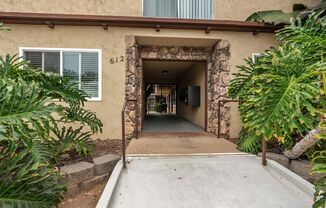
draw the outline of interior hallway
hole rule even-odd
[[[176,133],[181,132],[204,132],[205,130],[189,121],[186,120],[176,115],[170,115],[153,114],[149,115],[146,115],[144,121],[144,125],[143,132],[161,132],[159,133],[174,132]]]

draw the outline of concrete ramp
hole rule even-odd
[[[261,159],[253,155],[235,154],[215,154],[217,155],[197,156],[173,156],[151,157],[130,157],[129,160],[128,168],[124,170],[120,161],[117,166],[105,189],[97,207],[102,208],[108,207],[111,208],[311,208],[313,200],[313,194],[314,190],[312,185],[282,166],[273,161],[268,161],[268,167],[261,166]]]

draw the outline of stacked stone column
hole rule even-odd
[[[230,103],[226,102],[221,104],[220,111],[220,115],[218,115],[218,106],[219,100],[224,100],[228,99],[227,96],[230,75],[230,61],[229,63],[230,55],[230,46],[229,42],[225,40],[222,40],[217,43],[213,49],[212,54],[212,66],[210,71],[209,69],[208,82],[208,131],[218,135],[218,117],[221,116],[220,125],[220,136],[229,138],[230,116]]]

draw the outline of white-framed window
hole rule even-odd
[[[255,61],[257,60],[261,57],[265,55],[262,53],[253,53],[252,56],[253,63],[257,62]]]
[[[23,57],[24,60],[29,61],[30,66],[36,69],[40,69],[44,72],[48,72],[57,73],[62,76],[70,78],[71,81],[76,83],[76,86],[80,89],[84,91],[91,97],[87,100],[94,101],[102,101],[102,49],[83,49],[61,48],[44,48],[24,47],[20,47],[19,50],[20,57]]]
[[[213,0],[143,0],[143,16],[154,17],[170,17],[174,18],[193,19],[212,19],[213,9]]]

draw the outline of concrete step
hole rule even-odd
[[[79,184],[79,183],[90,179],[94,177],[94,164],[87,162],[80,162],[75,164],[64,166],[61,168],[61,172],[66,179],[66,181],[72,184]]]
[[[113,168],[120,158],[120,156],[119,155],[107,154],[108,155],[101,156],[93,159],[94,165],[95,176],[96,175],[102,175],[109,172],[112,172]]]

